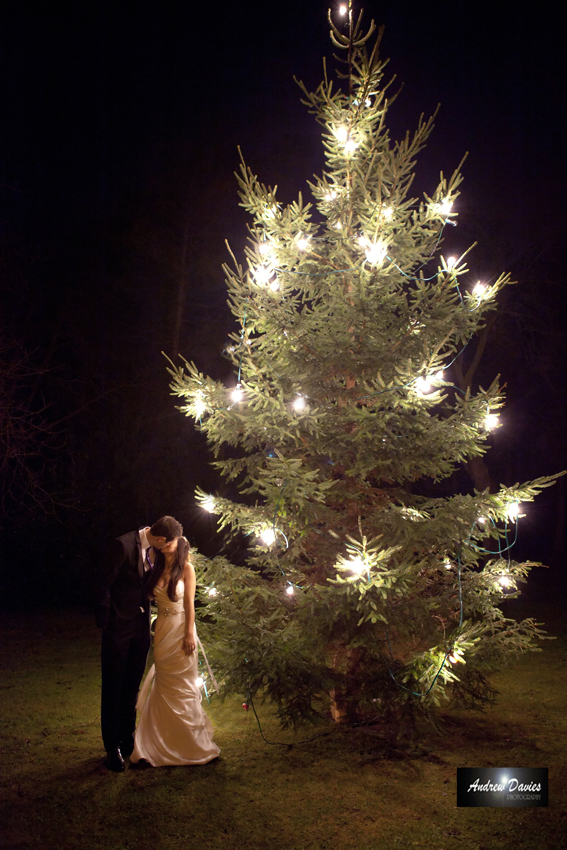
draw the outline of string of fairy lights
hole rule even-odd
[[[512,499],[507,506],[507,516],[502,538],[497,536],[498,547],[496,551],[489,550],[473,542],[474,527],[484,525],[488,520],[496,530],[496,523],[492,517],[479,516],[475,522],[467,539],[462,545],[468,544],[480,554],[497,555],[501,560],[504,554],[508,553],[517,540],[518,530],[517,520],[520,510],[520,503]],[[448,661],[453,664],[464,660],[457,646],[453,644],[447,649],[427,691],[421,693],[408,688],[397,680],[389,666],[389,673],[397,684],[415,696],[424,697],[428,695]],[[282,536],[287,549],[289,545],[286,535],[277,525],[278,512],[287,483],[287,479],[284,483],[274,511],[272,524],[260,531],[259,538],[264,546],[270,547],[276,544],[278,535]],[[396,389],[408,388],[413,382],[418,393],[424,395],[430,393],[436,383],[459,388],[443,380],[443,373],[440,371],[430,378],[420,377],[404,385],[388,388],[372,395],[376,395]],[[370,566],[362,556],[356,556],[350,559],[349,567],[354,576],[362,576],[365,572],[369,581],[370,577]],[[517,587],[509,569],[501,572],[495,580],[503,592]],[[463,622],[462,571],[460,550],[456,557],[460,605],[460,613],[459,628]],[[298,393],[292,405],[296,411],[303,411],[311,399],[307,395]],[[485,429],[489,432],[500,425],[499,415],[488,412],[485,419]],[[213,496],[206,496],[201,503],[201,507],[214,514],[217,506]],[[286,579],[285,592],[287,596],[293,597],[296,590],[305,590],[300,586]],[[515,522],[515,533],[513,542],[508,542],[508,521]],[[232,396],[233,404],[243,400],[244,392],[238,387],[241,391]],[[214,596],[218,593],[215,587],[209,589],[209,595]],[[452,564],[447,559],[446,568],[451,570]],[[448,366],[460,355],[459,351]],[[501,539],[505,540],[505,546],[501,546]],[[283,578],[285,573],[279,564]]]
[[[416,276],[436,252],[446,223],[456,224],[448,218],[452,208],[452,202],[447,201],[437,207],[444,216],[444,221],[431,254],[412,275],[404,271],[388,253],[387,247],[378,243],[372,243],[360,235],[356,237],[359,245],[365,252],[366,261],[371,265],[382,263],[386,260],[408,280],[426,282],[438,277],[439,272],[427,278]],[[404,384],[388,387],[375,393],[357,398],[358,402],[389,392],[413,387],[418,397],[429,395],[439,387],[451,387],[461,392],[460,388],[444,379],[444,370],[438,370],[434,375],[420,375]],[[258,287],[271,289],[274,293],[279,290],[278,273],[296,274],[316,276],[360,271],[355,265],[344,269],[329,269],[321,273],[305,272],[262,265],[252,270],[252,278]],[[442,258],[443,270],[452,276],[462,305],[471,312],[477,309],[483,300],[490,297],[492,288],[478,281],[468,298],[474,300],[471,307],[467,307],[458,283],[458,257],[449,257],[446,261]],[[454,664],[464,660],[456,640],[445,652],[428,689],[424,692],[416,691],[400,683],[387,662],[387,667],[390,675],[397,685],[417,697],[427,697],[447,663]],[[287,485],[285,480],[275,508],[272,524],[260,531],[259,538],[266,547],[276,546],[278,535],[284,540],[286,548],[290,545],[284,532],[277,524],[278,511]],[[246,400],[241,382],[243,357],[246,350],[244,346],[252,344],[245,337],[249,295],[243,313],[237,385],[231,392],[232,403],[227,409]],[[472,542],[474,526],[487,521],[484,517],[480,517],[474,524],[467,542],[480,554],[503,556],[514,544],[517,538],[517,522],[514,541],[509,545],[507,523],[504,530],[505,547],[500,546],[501,539],[498,535],[498,551],[492,552]],[[350,559],[350,568],[353,576],[361,576],[365,573],[370,581],[370,567],[363,557],[357,556]],[[297,392],[290,406],[300,414],[313,399],[305,393]],[[463,622],[462,571],[460,550],[457,554],[457,578],[459,590],[460,610],[459,629]],[[483,427],[488,433],[500,425],[499,416],[487,409]],[[500,574],[496,580],[503,592],[516,585],[508,570]],[[196,416],[202,421],[202,416],[210,411],[202,395],[192,404]],[[298,238],[297,246],[300,251],[308,251],[317,239],[311,236]],[[201,506],[213,514],[216,509],[216,501],[210,496],[202,501]],[[284,592],[289,597],[293,597],[297,589],[304,590],[287,579]],[[508,508],[508,518],[516,519],[519,512],[519,503],[513,501]],[[260,242],[258,253],[266,255],[270,249],[266,242]],[[445,368],[449,368],[466,347],[466,343]],[[209,596],[215,596],[218,591],[214,587],[209,589]],[[386,634],[387,643],[391,654],[391,642]],[[392,213],[389,209],[386,217],[391,218]],[[285,580],[285,571],[279,566]],[[489,520],[496,529],[494,519]]]
[[[468,545],[480,554],[491,556],[498,556],[498,560],[503,560],[503,556],[507,554],[508,568],[500,570],[492,585],[498,586],[503,596],[507,590],[517,590],[517,585],[510,568],[510,552],[518,538],[518,528],[521,505],[519,501],[513,501],[508,504],[506,518],[503,530],[498,529],[493,517],[480,516],[474,521],[467,538],[461,543],[456,556],[456,567],[459,596],[459,621],[457,630],[462,627],[464,616],[464,605],[462,589],[462,575],[463,565],[461,554],[464,546]],[[464,662],[464,653],[459,647],[458,636],[442,654],[443,656],[427,690],[420,692],[408,687],[397,679],[388,661],[384,658],[389,675],[399,687],[416,697],[424,698],[428,696],[447,663],[455,664]],[[484,526],[488,521],[497,532],[496,538],[497,548],[493,550],[480,546],[473,541],[475,526]],[[371,566],[362,554],[350,557],[348,566],[354,577],[363,578],[365,575],[369,587],[371,578]],[[275,525],[280,496],[274,517],[274,531],[270,528],[264,530],[260,536],[264,544],[269,547],[276,543],[276,534]],[[284,592],[288,596],[294,597],[296,588],[304,592],[304,587],[287,580]],[[215,501],[210,495],[200,503],[205,510],[215,513]],[[447,571],[453,570],[455,566],[447,556],[443,565]],[[390,638],[385,627],[386,642],[393,662],[393,655]],[[509,541],[508,534],[509,522],[514,524],[514,539]],[[218,593],[217,587],[211,586],[207,592],[209,597],[216,597]],[[285,574],[282,568],[278,565],[284,578]],[[288,546],[287,538],[283,535]]]
[[[459,392],[463,392],[459,387],[444,379],[444,370],[438,370],[432,375],[420,375],[405,383],[387,387],[374,393],[356,398],[356,403],[387,393],[413,387],[419,397],[428,396],[441,387],[452,388]],[[245,391],[241,382],[242,362],[246,345],[250,345],[252,341],[245,339],[248,298],[244,310],[242,322],[241,341],[242,350],[239,360],[237,384],[230,393],[232,404],[222,410],[228,410],[245,400]],[[275,523],[283,492],[276,506],[273,523],[259,534],[260,538],[265,545],[270,546],[274,544],[278,535],[283,537],[287,548],[288,543],[284,532]],[[202,417],[209,412],[213,412],[216,408],[208,406],[202,394],[197,394],[191,406],[196,417],[202,426]],[[291,405],[293,410],[300,413],[306,410],[308,403],[314,401],[321,407],[321,402],[304,393],[297,391]],[[387,258],[400,273],[410,280],[418,281],[417,274],[407,274],[388,254],[374,255],[367,252],[367,260],[377,263]],[[447,223],[455,224],[446,217],[451,213],[453,203],[448,199],[440,204],[435,205],[444,216],[443,225],[439,232],[433,255],[440,240],[444,228]],[[483,422],[486,433],[500,426],[500,417],[488,408]],[[482,300],[489,295],[487,286],[479,281],[473,290],[475,303],[472,309],[476,309]],[[274,270],[261,267],[262,273],[257,269],[252,272],[255,281],[265,285],[270,281],[269,274],[273,274]],[[451,256],[443,263],[449,273],[453,272],[460,299],[464,303],[454,271],[458,262],[457,258]],[[203,502],[202,506],[211,512],[215,511],[214,502],[211,497]],[[298,240],[298,246],[302,251],[310,248],[310,242],[306,238]],[[449,368],[461,354],[467,342],[444,368]],[[357,266],[341,270],[329,270],[333,272],[358,271]],[[266,253],[266,242],[261,242],[259,248],[259,253]],[[286,593],[293,595],[293,586],[288,585]],[[428,261],[428,259],[415,271],[419,272]],[[388,207],[388,218],[394,213]],[[363,240],[359,237],[359,244],[364,247]],[[302,274],[315,274],[308,272],[296,272]],[[438,275],[432,277],[418,280],[430,280]],[[292,270],[286,270],[287,273],[297,273]],[[320,274],[329,274],[328,270]]]
[[[508,565],[510,565],[510,559],[509,552],[517,541],[518,533],[518,518],[520,514],[520,503],[516,501],[510,503],[502,537],[497,536],[498,547],[496,551],[486,549],[472,542],[474,529],[477,524],[484,525],[487,521],[486,517],[480,516],[473,524],[468,539],[461,544],[457,553],[457,576],[459,595],[459,621],[457,629],[462,627],[464,616],[464,606],[462,590],[462,572],[463,566],[461,558],[462,549],[464,545],[469,545],[481,554],[496,555],[501,559],[504,554],[508,554]],[[463,651],[458,648],[458,638],[444,651],[442,660],[432,679],[428,688],[423,692],[416,691],[404,685],[397,679],[392,670],[390,664],[386,663],[389,675],[398,686],[412,695],[423,698],[427,697],[435,685],[447,662],[453,664],[464,663]],[[509,567],[507,571],[501,571],[494,583],[498,585],[504,593],[506,589],[516,589],[516,584]],[[508,541],[508,520],[514,521],[515,532],[513,542]],[[386,640],[392,661],[393,655],[390,639],[386,629]],[[444,565],[447,570],[453,570],[452,562],[447,558]],[[491,517],[490,521],[496,529],[496,524]],[[505,547],[500,546],[501,540],[505,542]]]
[[[292,275],[314,278],[363,272],[365,263],[387,275],[393,268],[405,278],[421,285],[445,275],[452,280],[463,308],[472,313],[494,297],[497,287],[478,281],[471,291],[463,294],[458,278],[464,269],[460,264],[464,256],[441,257],[441,269],[427,278],[419,274],[435,255],[447,224],[455,226],[452,198],[430,203],[428,213],[443,222],[429,256],[410,274],[396,261],[386,240],[379,238],[369,239],[360,229],[353,235],[338,235],[347,228],[340,217],[329,225],[336,233],[333,239],[302,233],[291,238],[299,252],[309,254],[319,244],[331,242],[356,243],[364,253],[362,264],[339,268],[328,268],[321,272],[281,267],[273,242],[263,230],[255,251],[264,259],[256,265],[249,262],[248,281],[260,291],[278,293],[282,289],[281,276]],[[506,506],[504,529],[498,527],[493,516],[479,516],[474,522],[467,537],[459,546],[454,563],[447,557],[443,565],[447,571],[456,569],[460,608],[458,630],[463,625],[464,605],[462,587],[462,549],[468,545],[481,555],[496,556],[502,561],[507,554],[508,567],[497,574],[494,582],[504,595],[507,589],[516,589],[509,553],[517,539],[521,504],[511,499]],[[227,408],[218,408],[209,404],[202,390],[197,390],[191,403],[187,408],[203,426],[202,417],[217,410],[229,410],[246,400],[246,391],[242,384],[243,357],[253,342],[246,335],[248,305],[253,296],[250,291],[244,303],[236,386],[230,390],[230,402]],[[417,397],[432,397],[442,388],[452,388],[459,392],[464,392],[445,378],[444,373],[462,353],[468,341],[445,367],[429,375],[427,369],[409,381],[354,399],[354,404],[388,393],[413,388]],[[387,661],[386,665],[390,675],[397,685],[417,697],[427,697],[447,663],[454,664],[464,660],[457,636],[448,646],[427,690],[423,692],[416,691],[399,682]],[[355,157],[364,140],[362,131],[349,124],[340,123],[331,127],[332,134],[348,159]],[[271,523],[258,533],[258,538],[267,549],[278,544],[281,539],[289,549],[289,541],[285,533],[278,525],[278,516],[288,481],[283,480]],[[344,561],[354,580],[366,581],[370,585],[372,564],[363,551]],[[289,406],[297,413],[307,415],[309,402],[322,403],[303,392],[297,391]],[[490,523],[498,545],[495,552],[481,546],[475,540],[483,538],[479,532],[486,523]],[[500,420],[488,402],[483,424],[486,433],[500,426]],[[277,563],[285,581],[284,593],[289,597],[307,589],[287,579],[284,569]],[[213,514],[219,511],[218,501],[212,496],[203,496],[199,502],[203,509]],[[395,212],[391,206],[381,205],[379,216],[381,222],[393,226]],[[341,188],[331,188],[322,198],[324,203],[331,205],[340,198]],[[264,216],[271,221],[280,213],[274,201],[265,207]],[[350,4],[339,7],[340,15],[350,14]],[[514,539],[509,541],[509,522],[515,526]],[[210,587],[207,592],[210,598],[218,595],[217,587]],[[386,632],[386,641],[393,661],[391,642]],[[420,204],[420,213],[427,213],[426,207]],[[370,96],[364,106],[372,107]]]
[[[516,582],[510,568],[510,551],[517,541],[521,504],[517,501],[508,503],[506,519],[503,530],[498,529],[493,517],[480,516],[474,521],[467,538],[461,543],[456,556],[456,567],[459,596],[459,621],[457,630],[462,627],[464,615],[464,605],[462,589],[462,575],[463,565],[461,554],[464,546],[468,545],[480,554],[491,556],[498,556],[498,560],[503,560],[503,556],[507,554],[508,568],[500,570],[492,584],[498,585],[503,596],[507,590],[517,590]],[[428,696],[447,663],[454,664],[464,661],[464,653],[459,647],[458,636],[442,654],[444,654],[427,690],[420,692],[408,687],[397,679],[388,661],[384,659],[389,674],[398,687],[417,697],[424,698]],[[496,538],[497,548],[493,550],[480,546],[473,541],[475,526],[484,526],[488,521],[497,532]],[[353,576],[362,579],[365,575],[369,586],[371,578],[371,565],[361,554],[350,557],[348,565]],[[279,503],[287,482],[285,482],[274,515],[274,530],[270,528],[264,530],[260,536],[264,544],[269,547],[276,543],[276,532],[275,525]],[[285,595],[293,597],[296,589],[304,591],[304,587],[286,580]],[[201,502],[201,507],[211,512],[215,512],[215,501],[211,495]],[[453,570],[455,566],[447,556],[443,565],[447,571]],[[390,636],[385,628],[386,640],[392,661],[393,657]],[[514,539],[509,541],[508,534],[509,522],[514,524]],[[207,592],[209,597],[216,597],[218,593],[217,587],[211,586]],[[281,572],[285,579],[284,570],[279,566]],[[287,538],[283,535],[288,546]]]
[[[454,278],[455,286],[461,302],[469,312],[476,311],[483,300],[491,298],[493,288],[479,280],[468,297],[473,301],[471,308],[467,307],[458,283],[457,272],[458,258],[441,259],[447,271]],[[443,382],[443,370],[439,370],[433,375],[420,375],[404,384],[393,386],[354,400],[358,402],[388,392],[405,389],[414,386],[418,395],[428,395],[432,390],[435,382],[439,383]],[[310,272],[301,272],[291,269],[281,270],[261,266],[251,272],[256,283],[264,287],[272,281],[270,287],[275,291],[280,287],[273,282],[271,276],[278,271],[288,274],[296,274],[316,276],[325,276],[329,274],[361,271],[355,266],[338,270],[330,269],[320,273]],[[252,346],[252,340],[246,338],[247,305],[251,296],[249,294],[245,303],[242,321],[240,353],[236,386],[230,391],[231,405],[227,409],[244,400],[245,394],[241,381],[243,357],[247,347]],[[202,423],[202,416],[219,408],[209,407],[202,393],[197,392],[190,406],[196,418]],[[384,254],[380,260],[388,259],[395,268],[409,280],[426,282],[437,277],[439,273],[423,279],[403,271],[388,254]],[[309,397],[298,391],[291,406],[297,411],[303,410]],[[487,431],[497,426],[497,417],[488,411],[486,421]],[[452,202],[447,201],[439,205],[446,215],[452,207]],[[445,368],[449,368],[466,347],[466,343]],[[437,240],[438,245],[445,225],[449,220],[445,219]],[[420,271],[430,260],[426,260],[416,271]],[[460,391],[456,385],[444,382],[448,386]],[[379,257],[373,257],[372,265],[378,263]],[[267,243],[260,243],[260,248]],[[299,247],[309,247],[305,244]]]
[[[371,241],[359,227],[354,234],[331,239],[327,236],[304,235],[300,234],[290,238],[298,251],[309,253],[314,245],[323,244],[356,243],[365,252],[365,261],[371,266],[382,265],[386,259],[405,277],[417,281],[417,273],[428,264],[435,255],[446,225],[456,226],[456,222],[450,219],[453,202],[448,200],[440,204],[434,203],[429,205],[430,214],[442,216],[443,223],[437,235],[437,240],[426,259],[418,266],[412,274],[407,274],[388,253],[390,247],[383,240]],[[250,273],[257,287],[277,292],[281,289],[277,273],[314,277],[318,277],[359,271],[361,267],[351,266],[344,268],[326,268],[324,272],[305,271],[279,268],[277,262],[277,253],[270,239],[266,239],[265,234],[260,234],[264,238],[256,244],[256,252],[267,259],[262,264],[252,267]],[[445,262],[446,270],[451,272],[458,262],[458,257],[450,257]],[[474,295],[485,296],[487,287],[478,282]],[[387,220],[391,219],[394,213],[391,207],[386,207],[388,214],[382,217]],[[428,278],[418,279],[425,282],[438,278],[438,272]],[[343,224],[339,221],[334,224],[334,229],[342,229]]]
[[[491,556],[497,555],[501,559],[510,550],[517,540],[518,530],[517,520],[520,510],[520,503],[514,500],[507,505],[507,518],[502,537],[497,537],[497,549],[493,551],[480,546],[472,541],[475,526],[483,526],[488,520],[496,530],[496,523],[492,517],[479,516],[473,525],[468,538],[464,543],[468,544],[480,554]],[[425,692],[419,692],[407,687],[396,678],[389,664],[387,666],[390,675],[397,685],[417,697],[426,697],[431,691],[447,663],[455,664],[464,660],[456,640],[445,652],[429,686]],[[287,483],[287,479],[283,484],[274,512],[272,523],[260,532],[259,537],[263,545],[269,548],[277,544],[278,536],[282,537],[286,548],[290,545],[284,531],[277,524],[277,517]],[[362,556],[351,557],[349,566],[353,576],[366,576],[370,581],[370,566]],[[516,588],[513,576],[508,569],[501,572],[494,581],[500,588],[503,594],[508,590]],[[462,593],[462,566],[460,550],[457,554],[457,578],[459,590],[460,610],[459,628],[462,624],[464,611]],[[216,513],[217,504],[213,496],[209,495],[202,500],[201,507],[211,513]],[[485,422],[485,427],[488,432],[499,426],[499,416],[488,412]],[[303,587],[286,579],[284,591],[288,597],[294,597],[296,589],[304,591]],[[293,404],[296,411],[303,410],[310,398],[298,393]],[[422,394],[427,394],[432,388],[430,381],[416,379],[416,389]],[[508,521],[515,522],[515,534],[512,542],[508,542]],[[217,588],[211,587],[208,592],[211,597],[217,596]],[[433,377],[438,383],[443,380],[442,374],[438,373]],[[280,571],[285,580],[285,572],[278,563]],[[451,569],[453,565],[447,560],[446,568]],[[243,395],[233,399],[234,403],[243,398]],[[390,639],[387,635],[387,642],[391,653]],[[500,545],[503,538],[506,545]]]

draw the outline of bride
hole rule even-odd
[[[148,594],[155,597],[158,609],[154,638],[154,665],[149,672],[140,693],[138,705],[142,713],[135,735],[135,745],[130,760],[133,764],[143,759],[153,766],[203,764],[217,757],[221,750],[212,742],[213,726],[202,709],[200,688],[197,682],[198,676],[194,600],[196,582],[194,569],[189,560],[189,543],[184,537],[178,537],[166,544],[156,555],[156,560],[148,585]]]

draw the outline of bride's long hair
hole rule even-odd
[[[184,566],[188,558],[189,546],[188,540],[183,537],[179,537],[176,554],[172,560],[170,578],[167,587],[167,592],[168,596],[171,601],[178,601],[176,593],[177,583],[183,574]],[[166,563],[164,554],[160,550],[156,550],[155,564],[147,584],[147,593],[151,599],[154,595],[154,591],[155,587],[160,580],[165,570]]]

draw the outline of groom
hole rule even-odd
[[[150,646],[150,603],[145,588],[148,575],[153,567],[156,550],[160,550],[166,543],[183,534],[182,525],[172,517],[164,516],[151,526],[130,532],[112,541],[109,553],[99,573],[96,624],[102,628],[101,666],[102,673],[101,724],[103,741],[107,754],[105,766],[113,772],[125,771],[124,757],[128,757],[133,750],[136,715],[136,701]]]

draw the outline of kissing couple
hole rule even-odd
[[[196,583],[195,572],[181,524],[171,516],[164,516],[151,526],[130,532],[114,540],[99,575],[97,599],[97,625],[102,628],[101,667],[102,671],[101,722],[102,738],[107,754],[105,766],[113,772],[125,771],[125,757],[135,764],[143,760],[154,766],[204,764],[217,757],[221,751],[212,740],[213,728],[202,708],[200,687],[198,683],[198,660],[194,602]],[[158,610],[154,636],[154,663],[138,695],[150,647],[150,621],[151,599],[155,599]],[[136,729],[136,706],[141,710],[140,721]]]

